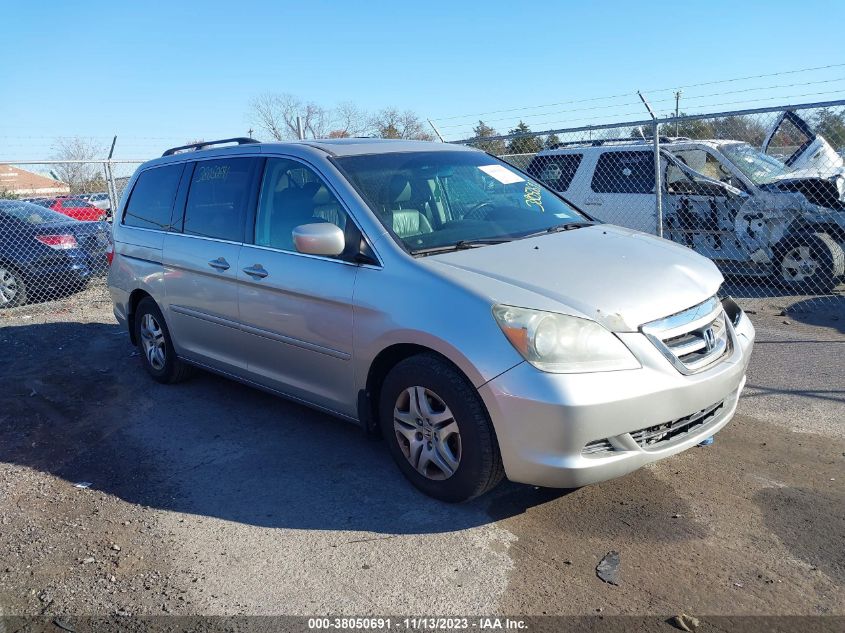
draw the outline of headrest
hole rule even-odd
[[[313,197],[313,201],[315,205],[324,205],[333,204],[332,195],[329,191],[325,185],[321,185],[319,189]]]
[[[391,180],[389,192],[389,199],[391,202],[400,203],[410,201],[412,193],[410,181],[406,177],[400,176],[396,176]]]

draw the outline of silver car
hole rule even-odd
[[[735,413],[755,335],[749,319],[729,297],[719,297],[722,275],[709,260],[679,245],[628,229],[595,222],[529,176],[483,152],[450,144],[366,139],[319,140],[280,144],[231,139],[174,149],[140,167],[128,185],[113,223],[113,251],[109,282],[116,317],[140,348],[145,369],[160,383],[178,382],[197,366],[317,408],[382,434],[400,470],[417,488],[439,499],[458,502],[485,493],[503,479],[551,487],[575,487],[616,477],[693,446],[721,429]]]

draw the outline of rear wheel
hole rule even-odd
[[[27,291],[25,283],[21,274],[17,271],[9,266],[4,264],[0,264],[0,309],[14,307],[22,305],[27,302]]]
[[[146,297],[140,301],[135,311],[135,331],[136,339],[145,369],[157,381],[163,383],[175,383],[184,380],[193,373],[193,368],[178,358],[175,352],[170,334],[160,309],[151,297]]]
[[[845,256],[841,247],[827,233],[799,233],[785,237],[775,248],[775,264],[778,281],[785,287],[792,291],[808,294],[825,294],[831,292],[836,285],[838,277],[842,275],[845,268]]]
[[[399,363],[387,376],[381,390],[379,413],[381,429],[393,457],[400,469],[413,485],[430,496],[449,502],[461,502],[483,494],[497,485],[504,475],[498,444],[487,412],[476,390],[459,370],[442,358],[425,354],[411,357]]]

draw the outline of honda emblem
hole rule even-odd
[[[716,343],[715,334],[712,328],[708,327],[703,333],[706,350],[708,352],[712,351],[715,347]]]

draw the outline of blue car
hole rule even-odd
[[[30,300],[42,301],[62,296],[85,287],[92,276],[103,274],[107,269],[106,251],[109,241],[109,224],[102,222],[81,222],[35,204],[14,200],[0,200],[0,309],[22,305]]]

